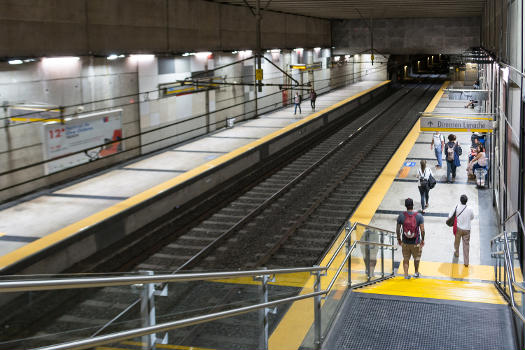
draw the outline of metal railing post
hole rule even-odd
[[[314,343],[315,349],[320,349],[321,343],[322,342],[321,335],[321,297],[322,296],[318,295],[314,297]],[[321,289],[321,272],[315,272],[314,292],[318,293]]]
[[[152,283],[147,283],[142,285],[140,310],[141,314],[141,323],[143,328],[147,327],[156,326],[156,320],[155,295],[167,296],[167,284],[160,291],[155,287],[160,284]],[[156,333],[146,335],[142,336],[142,348],[145,350],[152,350],[156,349],[156,343],[167,344],[168,340],[168,336],[167,332],[162,339],[158,339]],[[154,271],[140,271],[146,275],[154,275]]]
[[[262,326],[259,342],[259,350],[268,350],[269,329],[269,325],[268,316],[270,312],[270,308],[261,308],[259,312],[260,325]],[[268,275],[262,275],[254,278],[256,280],[262,281],[259,287],[260,295],[260,303],[263,304],[268,302],[268,282],[272,281]]]
[[[155,325],[156,323],[155,303],[154,296],[154,284],[148,283],[142,286],[141,300],[140,311],[141,313],[142,327],[147,327]],[[155,333],[151,334],[142,336],[142,348],[145,350],[150,350],[155,349],[156,334]],[[145,274],[149,275],[153,275],[153,271],[144,271]]]
[[[395,275],[395,267],[394,258],[395,254],[394,243],[394,235],[390,235],[390,240],[392,256],[391,258],[392,262],[392,271],[391,275]]]
[[[385,276],[384,269],[384,246],[382,246],[380,247],[381,251],[381,277],[383,277]],[[384,233],[382,232],[380,232],[380,243],[383,244],[384,244]]]
[[[370,244],[366,244],[365,253],[365,260],[364,258],[365,264],[365,270],[367,273],[367,279],[369,282],[372,278],[372,274],[371,263],[372,260],[371,257],[371,253]],[[368,233],[368,237],[367,241],[369,241],[370,235],[370,233]]]
[[[351,288],[351,255],[348,260],[348,287]],[[348,221],[345,228],[345,236],[349,233],[352,228],[351,227],[351,223]],[[350,252],[351,248],[351,236],[349,236],[347,242],[347,253]]]

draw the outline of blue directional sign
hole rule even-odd
[[[416,162],[414,162],[406,161],[403,165],[403,166],[408,167],[414,167],[416,164]]]

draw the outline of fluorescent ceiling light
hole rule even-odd
[[[152,61],[155,57],[155,55],[151,54],[136,54],[134,55],[129,55],[130,59],[139,62],[143,62]]]
[[[202,59],[208,58],[211,54],[212,56],[212,52],[198,52],[195,54],[197,58]]]
[[[70,65],[75,63],[79,61],[80,57],[64,56],[62,57],[49,57],[51,58],[46,57],[42,59],[43,66],[44,65],[48,67]]]
[[[23,63],[23,61],[19,59],[14,59],[16,60],[9,60],[8,63],[12,65],[18,65]]]

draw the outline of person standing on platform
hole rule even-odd
[[[313,90],[315,89],[311,89],[310,94],[310,98],[311,106],[312,110],[315,110],[315,104],[317,96],[316,92]]]
[[[433,148],[438,163],[436,167],[439,169],[442,168],[442,154],[444,149],[445,141],[444,137],[439,131],[435,131],[435,132],[432,139],[431,146],[431,151]]]
[[[421,213],[424,214],[424,209],[428,207],[429,197],[430,186],[429,181],[430,176],[434,176],[433,175],[430,168],[426,166],[426,161],[421,159],[420,163],[420,167],[418,170],[417,175],[419,182],[418,188],[421,196]]]
[[[447,183],[451,183],[455,180],[456,174],[456,170],[457,166],[460,166],[459,157],[462,152],[461,148],[456,141],[456,136],[451,133],[448,137],[449,142],[445,143],[445,151],[447,166]]]
[[[403,261],[404,279],[411,279],[408,274],[410,257],[413,256],[415,271],[414,278],[420,277],[419,270],[419,265],[425,237],[424,220],[423,216],[419,213],[413,211],[413,200],[409,197],[405,201],[406,212],[400,213],[397,219],[396,233],[398,243],[402,248]]]
[[[457,225],[457,230],[455,234],[454,249],[454,253],[455,257],[459,257],[459,251],[460,241],[464,242],[463,243],[463,252],[464,266],[467,267],[469,266],[469,247],[471,226],[471,222],[474,218],[474,214],[472,209],[467,205],[468,198],[464,193],[460,198],[460,204],[455,206],[448,216],[449,219],[455,215],[457,220],[456,227]]]
[[[298,108],[299,108],[299,112],[301,115],[301,108],[300,104],[301,102],[301,98],[298,93],[299,92],[296,92],[294,97],[294,101],[295,107],[294,115],[296,115],[297,109]]]

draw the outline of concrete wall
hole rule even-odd
[[[480,43],[480,19],[476,17],[470,18],[417,18],[375,19],[372,24],[373,32],[374,48],[380,52],[392,54],[429,54],[436,53],[451,54],[460,53],[471,47],[478,47]],[[332,37],[334,49],[334,54],[352,54],[370,51],[371,45],[369,26],[361,19],[353,20],[333,20],[332,25]]]
[[[137,64],[130,59],[108,61],[104,58],[84,57],[74,61],[55,65],[44,60],[13,66],[6,63],[0,63],[0,102],[5,105],[30,104],[41,104],[59,106],[72,106],[64,111],[65,116],[74,116],[79,105],[84,109],[83,113],[119,107],[123,110],[122,117],[123,137],[137,135],[140,131],[138,104],[129,102],[137,99],[138,85]],[[43,161],[44,157],[41,132],[43,123],[4,123],[8,109],[2,107],[0,114],[2,121],[0,128],[0,168],[2,172],[22,167]],[[6,190],[3,189],[44,175],[44,165],[38,165],[0,177],[0,201],[66,179],[78,176],[90,171],[137,155],[139,150],[135,149],[120,155],[51,175],[38,181]],[[125,141],[124,148],[130,150],[138,147],[138,137]]]
[[[157,93],[148,93],[148,100],[141,99],[140,115],[142,131],[147,133],[142,137],[143,154],[225,127],[227,118],[234,118],[237,122],[255,117],[255,90],[253,86],[230,86],[226,85],[211,91],[178,96],[161,96]],[[332,72],[326,64],[330,49],[322,49],[304,50],[284,50],[280,52],[266,52],[264,57],[269,60],[262,60],[265,84],[287,84],[291,83],[276,66],[292,75],[296,80],[302,83],[312,82],[320,93],[328,91],[333,86],[331,79]],[[174,72],[169,74],[160,74],[158,68],[159,58],[141,62],[138,71],[140,92],[154,91],[162,84],[172,83],[179,79],[190,77],[192,73],[223,66],[253,56],[249,50],[232,53],[215,53],[211,55],[201,55],[166,57],[162,58],[175,67]],[[288,100],[283,103],[283,93],[278,86],[264,86],[261,92],[257,92],[257,107],[259,115],[280,108],[290,103],[295,90],[287,91]],[[215,71],[214,75],[219,78],[223,78],[230,82],[253,84],[254,60],[250,59]],[[323,68],[310,73],[299,70],[290,70],[289,65],[301,63],[308,64],[325,61]],[[306,99],[310,93],[306,90],[300,90]]]
[[[523,44],[523,40],[525,33],[522,32],[523,1],[513,0],[508,3],[501,0],[488,0],[485,6],[482,21],[482,43],[483,47],[491,52],[505,62],[513,66],[519,70],[523,70],[523,59],[525,52]],[[520,87],[521,81],[516,72],[511,71],[510,76]]]
[[[83,108],[82,114],[116,108],[123,108],[123,132],[125,152],[45,176],[44,155],[42,122],[13,122],[0,126],[0,172],[11,172],[0,176],[0,203],[56,183],[72,179],[131,158],[171,146],[225,127],[227,118],[235,117],[237,122],[255,117],[255,90],[253,85],[223,85],[216,89],[184,95],[161,95],[160,87],[191,76],[196,73],[220,67],[253,56],[250,51],[168,56],[143,55],[123,57],[112,61],[102,57],[86,56],[52,65],[47,58],[16,65],[0,63],[0,100],[6,107],[22,104],[41,104],[53,106],[67,106],[64,110],[65,116],[76,117],[79,107]],[[310,83],[319,94],[362,80],[383,80],[387,79],[386,64],[388,58],[377,55],[373,67],[370,61],[370,55],[343,56],[338,64],[331,65],[330,48],[266,51],[262,66],[265,84],[293,84],[277,67],[289,73],[294,79],[303,84]],[[264,86],[261,92],[257,92],[259,115],[290,105],[294,92],[299,91],[305,100],[309,97],[308,88],[280,90],[278,86]],[[254,59],[248,60],[214,71],[214,76],[232,82],[252,84],[254,77]],[[319,69],[311,71],[291,69],[290,65],[319,63]],[[0,109],[0,118],[6,121],[9,108]]]
[[[158,53],[174,53],[188,51],[207,51],[255,48],[255,19],[247,7],[226,5],[199,0],[2,0],[0,6],[0,57],[60,55],[76,55],[153,52]],[[266,48],[280,47],[284,48],[330,46],[330,21],[286,14],[264,11],[262,23],[262,45]]]

